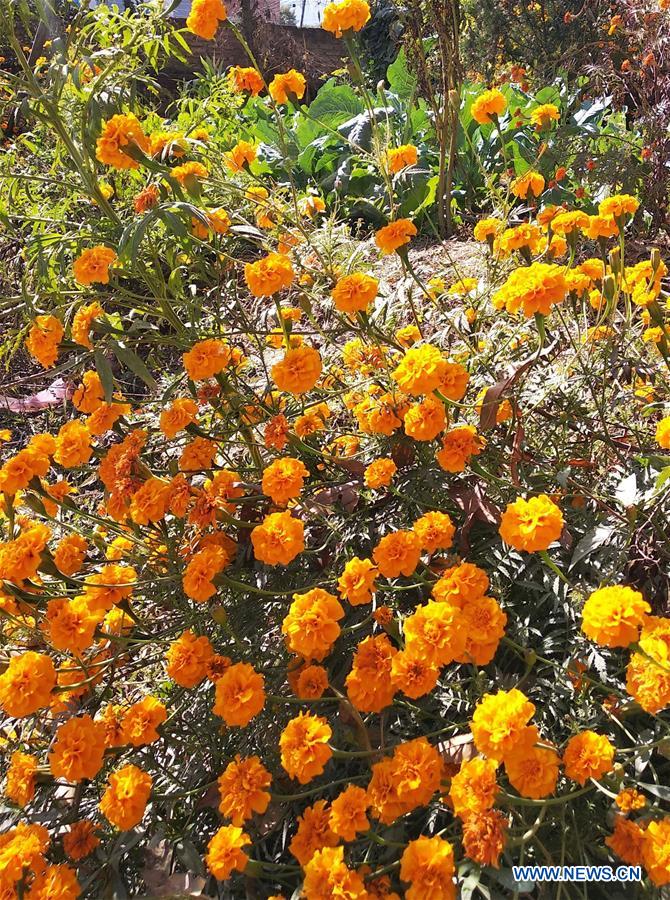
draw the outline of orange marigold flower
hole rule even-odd
[[[507,106],[507,102],[503,94],[498,89],[492,89],[485,91],[476,98],[473,103],[471,109],[471,115],[479,125],[491,123],[493,117],[501,116]]]
[[[427,898],[439,898],[439,900],[456,900],[456,887],[453,879],[455,873],[453,849],[451,844],[438,836],[432,837],[421,836],[408,844],[401,857],[400,878],[411,885],[405,892],[406,900],[427,900]]]
[[[82,888],[73,869],[65,864],[49,865],[37,873],[31,885],[29,893],[31,900],[70,900],[77,900],[81,895]]]
[[[389,149],[386,154],[386,160],[390,171],[395,174],[401,171],[405,168],[416,164],[418,160],[418,152],[416,147],[412,144],[406,144],[398,147]]]
[[[268,423],[265,428],[264,435],[264,440],[265,446],[269,449],[275,449],[281,452],[286,445],[290,428],[288,421],[282,413],[273,417]]]
[[[72,718],[58,727],[52,749],[49,755],[49,764],[52,776],[74,782],[94,778],[102,766],[105,749],[105,732],[101,723],[93,720],[88,714]]]
[[[364,475],[364,480],[367,487],[373,489],[378,489],[389,485],[397,471],[396,463],[391,458],[381,458],[374,461],[366,467]]]
[[[264,469],[262,479],[262,488],[264,493],[270,497],[275,504],[286,505],[291,499],[295,499],[301,493],[304,483],[304,479],[309,475],[309,471],[300,460],[290,457],[284,457],[274,461]]]
[[[381,574],[387,578],[395,578],[401,575],[409,576],[416,570],[421,554],[421,546],[419,540],[414,532],[400,530],[387,535],[382,538],[374,549],[373,558]]]
[[[440,667],[448,664],[464,654],[466,636],[463,626],[461,611],[449,603],[440,603],[430,600],[427,604],[420,606],[405,620],[404,628],[407,653],[423,658],[433,666]]]
[[[73,533],[63,538],[58,544],[53,553],[54,563],[61,573],[70,576],[75,574],[81,570],[85,559],[88,548],[88,543],[81,535]]]
[[[613,216],[607,216],[596,215],[592,216],[588,216],[588,222],[581,226],[584,233],[587,237],[593,240],[597,240],[603,238],[608,238],[616,236],[619,232],[619,228],[615,219]]]
[[[573,736],[568,742],[563,755],[563,762],[566,776],[583,786],[591,778],[597,779],[612,769],[615,751],[614,747],[606,736],[597,734],[589,729]]]
[[[176,434],[190,424],[197,422],[198,405],[192,398],[177,398],[168,409],[162,410],[159,419],[159,427],[163,434],[170,440],[174,438]]]
[[[215,443],[205,438],[197,437],[184,447],[179,459],[179,467],[182,472],[194,472],[211,468],[218,449]],[[174,513],[174,495],[170,504],[170,508]],[[190,496],[190,488],[186,487],[185,496]],[[174,480],[170,483],[174,492],[175,485]]]
[[[311,390],[317,382],[321,374],[322,368],[321,356],[317,350],[308,346],[301,346],[296,348],[287,350],[283,359],[272,366],[271,374],[279,390],[298,395],[305,393]]]
[[[393,655],[391,663],[391,680],[393,688],[411,698],[416,699],[429,693],[436,686],[439,675],[439,668],[434,664],[416,652],[404,650]]]
[[[270,253],[269,255],[253,263],[246,263],[245,268],[245,279],[251,293],[257,297],[268,297],[290,287],[294,279],[295,275],[289,256],[279,253]]]
[[[627,647],[639,638],[639,630],[645,619],[645,615],[651,612],[651,608],[640,593],[627,586],[611,586],[601,588],[592,593],[587,600],[582,611],[582,631],[592,640],[601,645],[611,647]]]
[[[366,813],[369,803],[366,790],[356,785],[349,785],[332,801],[329,819],[330,828],[338,837],[348,842],[355,840],[357,833],[366,832],[370,826]]]
[[[305,784],[323,772],[326,764],[332,756],[332,751],[328,744],[332,736],[332,731],[325,718],[301,713],[287,724],[281,735],[279,743],[281,755],[281,764],[290,777],[297,779],[300,784]]]
[[[295,686],[295,693],[301,699],[319,699],[328,687],[328,675],[326,671],[322,666],[316,665],[309,665],[302,668],[298,676]]]
[[[413,526],[413,530],[420,542],[423,549],[433,554],[437,549],[447,549],[452,545],[455,528],[451,519],[448,514],[437,511],[430,511],[416,520]]]
[[[535,711],[535,707],[521,691],[514,688],[509,691],[500,691],[496,694],[486,694],[476,707],[470,727],[477,750],[492,759],[500,761],[506,757],[523,735],[523,730]]]
[[[646,832],[636,823],[618,815],[614,818],[614,831],[612,835],[605,839],[605,843],[617,856],[630,865],[641,865],[643,860],[643,849],[645,845]]]
[[[337,310],[348,313],[353,313],[366,310],[377,296],[379,283],[378,279],[364,273],[356,272],[339,279],[332,291],[331,295]]]
[[[251,533],[251,539],[256,559],[270,565],[287,565],[304,550],[304,526],[302,522],[294,517],[288,512],[278,512],[266,516],[262,523],[254,528]]]
[[[133,200],[133,207],[135,212],[139,214],[143,213],[153,208],[158,204],[160,197],[159,188],[155,185],[149,185],[136,194]]]
[[[418,233],[415,225],[408,219],[399,219],[392,222],[378,230],[375,235],[375,242],[383,254],[387,255],[397,250],[410,242],[412,237],[415,237]]]
[[[129,566],[109,564],[103,567],[100,572],[90,576],[85,582],[84,593],[93,609],[98,608],[108,611],[116,604],[126,598],[131,596],[137,577],[135,570]]]
[[[208,664],[213,656],[213,648],[206,635],[197,636],[190,629],[183,632],[177,640],[171,643],[166,654],[168,676],[181,686],[187,688],[193,688],[206,677]]]
[[[74,342],[89,349],[93,349],[93,345],[90,339],[91,322],[105,314],[101,304],[96,301],[78,309],[73,318],[71,328],[71,335]]]
[[[45,368],[51,368],[55,363],[58,356],[58,346],[63,336],[64,330],[60,321],[52,315],[42,315],[36,317],[26,339],[26,347],[31,356]]]
[[[205,602],[215,595],[217,589],[213,582],[214,577],[225,568],[229,560],[223,548],[216,546],[208,546],[197,552],[190,561],[185,570],[182,583],[184,592],[189,598],[197,602]]]
[[[633,788],[625,788],[620,791],[615,800],[617,806],[621,809],[624,814],[644,808],[646,804],[646,800],[645,796]]]
[[[500,641],[504,634],[507,617],[495,599],[487,596],[479,596],[464,604],[462,609],[461,624],[466,636],[464,652],[457,658],[457,662],[469,662],[479,666],[487,665],[493,658],[496,652]]]
[[[13,656],[4,672],[0,676],[0,705],[8,716],[15,718],[27,716],[49,705],[52,691],[56,684],[56,672],[52,659],[46,655],[31,651],[27,651],[17,656]]]
[[[560,118],[560,113],[558,108],[555,104],[547,103],[539,106],[532,110],[530,118],[537,131],[540,131],[544,128],[549,126],[552,121],[558,121]]]
[[[212,40],[217,32],[219,23],[227,19],[227,10],[222,0],[193,0],[186,22],[187,29],[192,33],[206,40]]]
[[[502,517],[499,532],[503,540],[518,551],[534,552],[546,550],[562,533],[564,522],[561,510],[548,496],[542,494],[527,500],[520,498],[508,505]]]
[[[102,131],[96,142],[96,157],[100,162],[118,169],[137,169],[139,164],[126,150],[137,148],[145,154],[149,149],[149,142],[136,116],[131,113],[126,115],[115,115],[108,121],[103,123]]]
[[[136,747],[146,745],[154,742],[160,738],[157,728],[167,720],[167,711],[165,705],[155,697],[150,695],[145,697],[140,701],[131,705],[125,713],[122,721],[123,741]]]
[[[80,596],[71,599],[63,598],[52,599],[48,603],[43,625],[47,632],[49,641],[53,647],[59,650],[79,655],[93,643],[95,630],[102,618],[103,613],[98,610],[91,609],[86,597]]]
[[[84,250],[73,264],[73,273],[75,278],[80,284],[89,285],[93,283],[109,284],[109,269],[117,258],[116,252],[112,249],[103,245],[98,246]]]
[[[244,140],[239,140],[224,156],[226,164],[230,171],[235,172],[241,172],[256,159],[257,153],[256,147],[251,143]],[[270,225],[274,224],[271,221]]]
[[[366,0],[336,0],[327,5],[323,11],[322,28],[327,31],[333,33],[336,38],[341,38],[343,33],[360,31],[371,18],[370,7]]]
[[[271,98],[278,104],[285,104],[290,100],[294,102],[295,99],[302,99],[306,89],[306,82],[305,77],[294,69],[290,69],[288,72],[275,75],[268,88]]]
[[[506,751],[504,759],[506,772],[511,785],[523,796],[534,799],[541,799],[554,792],[558,776],[560,758],[555,750],[546,746],[537,746],[540,737],[536,726],[526,726],[521,731],[510,750]]]
[[[289,850],[302,866],[306,865],[316,852],[326,847],[334,847],[339,841],[338,836],[331,830],[329,822],[330,813],[325,800],[319,800],[312,806],[305,809],[302,816],[298,817],[298,830],[289,845]]]
[[[90,370],[83,374],[81,383],[75,391],[72,397],[73,404],[80,412],[87,413],[92,413],[99,407],[104,400],[105,396],[105,392],[99,376],[97,372]]]
[[[436,454],[436,458],[441,468],[450,473],[460,473],[464,470],[471,457],[479,455],[485,445],[485,439],[478,434],[474,426],[466,425],[451,429],[445,433],[442,439],[442,447]]]
[[[265,83],[263,78],[256,68],[252,67],[244,67],[237,65],[230,68],[228,74],[229,81],[233,90],[238,93],[247,92],[256,97],[264,88]]]
[[[484,596],[489,586],[489,580],[487,574],[480,568],[470,563],[464,562],[443,571],[441,578],[433,585],[432,594],[436,600],[450,602],[462,607],[467,603]]]
[[[492,302],[496,309],[506,308],[509,313],[515,313],[522,307],[524,315],[528,318],[538,313],[548,316],[552,305],[562,302],[567,292],[566,276],[562,267],[554,264],[534,262],[529,266],[523,266],[513,271],[508,277],[502,288],[493,295]]]
[[[11,756],[10,764],[7,770],[5,792],[6,796],[14,803],[20,806],[24,806],[34,798],[35,790],[35,778],[37,770],[38,761],[36,757],[16,750]]]
[[[206,339],[193,345],[191,349],[183,354],[182,360],[186,371],[190,379],[194,381],[207,379],[221,372],[230,364],[232,357],[230,347],[223,341],[216,339]]]
[[[354,557],[346,563],[342,574],[338,581],[338,590],[341,596],[347,600],[352,606],[362,605],[371,601],[375,588],[375,580],[378,574],[378,570],[371,560]]]
[[[108,785],[100,801],[100,809],[110,823],[120,830],[125,831],[130,830],[140,823],[143,817],[152,787],[152,778],[149,774],[133,764],[128,764],[108,776]]]
[[[598,212],[600,216],[622,219],[629,214],[633,216],[639,207],[639,201],[630,195],[624,194],[620,195],[614,195],[604,199],[599,204]]]
[[[139,525],[145,525],[162,520],[169,508],[173,493],[172,483],[153,477],[147,479],[133,495],[130,507],[130,515],[133,522]]]
[[[205,166],[200,162],[190,161],[170,169],[169,175],[187,190],[191,190],[198,185],[201,179],[205,179],[209,176],[209,172]]]
[[[240,826],[255,813],[262,814],[267,810],[270,802],[270,794],[266,789],[272,783],[272,777],[257,756],[242,759],[238,753],[218,779],[218,785],[220,796],[219,811],[235,825]]]
[[[243,872],[247,865],[249,859],[244,847],[251,844],[251,838],[239,827],[230,825],[221,827],[212,838],[208,845],[208,850],[205,858],[208,869],[218,881],[228,880],[234,871]]]
[[[540,173],[530,170],[513,180],[510,186],[511,192],[517,197],[521,199],[536,198],[540,196],[545,186],[545,179]]]
[[[423,441],[431,441],[447,427],[447,417],[443,402],[433,395],[429,395],[422,401],[411,405],[404,416],[404,427],[406,434],[416,440]]]
[[[77,419],[64,424],[59,430],[56,440],[56,450],[54,454],[54,460],[65,468],[72,468],[86,464],[92,456],[91,435],[86,426]]]
[[[81,820],[75,822],[70,825],[68,830],[63,836],[63,849],[67,856],[74,861],[79,861],[92,853],[95,848],[100,844],[100,839],[96,834],[96,824],[88,820]]]
[[[322,660],[330,651],[340,633],[338,622],[344,615],[344,610],[335,596],[320,588],[315,588],[304,594],[294,594],[292,603],[282,625],[282,633],[286,636],[289,649],[307,659]]]
[[[214,714],[220,716],[228,726],[244,727],[264,708],[265,700],[264,679],[249,663],[237,663],[228,667],[216,683],[215,698],[213,709]]]
[[[509,824],[507,817],[498,810],[488,810],[470,815],[463,821],[463,848],[466,856],[482,866],[492,866],[499,869],[499,860],[505,846]]]
[[[483,218],[475,225],[473,233],[475,240],[482,242],[488,241],[492,244],[494,238],[498,233],[504,229],[504,224],[501,220],[494,218]]]
[[[481,813],[492,808],[495,802],[499,789],[496,777],[498,764],[496,760],[476,757],[470,760],[462,762],[459,772],[452,777],[449,797],[453,806],[455,815],[463,819],[474,813]]]
[[[316,851],[304,865],[304,878],[303,889],[306,900],[328,900],[335,897],[345,897],[349,900],[370,900],[371,895],[364,884],[360,874],[348,868],[344,861],[344,848],[327,846]]]
[[[667,816],[661,820],[650,822],[645,832],[642,848],[642,857],[645,868],[652,882],[657,886],[662,886],[670,883],[670,817]]]
[[[365,638],[358,646],[354,655],[352,670],[346,678],[347,693],[353,705],[361,712],[379,712],[392,702],[396,689],[391,680],[392,661],[397,652],[385,633],[374,637]]]

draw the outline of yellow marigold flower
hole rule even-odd
[[[358,833],[366,832],[370,826],[366,813],[369,803],[366,790],[355,785],[349,785],[332,801],[329,822],[331,830],[339,837],[348,842],[355,840]]]
[[[325,210],[325,201],[319,196],[313,195],[309,195],[300,199],[297,204],[300,214],[309,218],[311,218]]]
[[[604,199],[599,204],[598,211],[600,216],[607,217],[613,217],[616,219],[623,219],[627,214],[634,215],[639,206],[639,201],[631,195],[623,194],[621,195],[614,195]]]
[[[392,222],[378,230],[375,235],[375,242],[383,254],[387,255],[397,250],[410,242],[411,238],[417,235],[417,230],[415,225],[408,219],[399,219]]]
[[[149,151],[149,141],[135,115],[116,115],[103,124],[102,131],[96,142],[96,157],[100,162],[118,169],[137,169],[140,164],[125,151],[136,147],[145,154]]]
[[[651,608],[640,593],[627,586],[611,586],[601,588],[592,593],[587,600],[582,611],[582,631],[592,640],[604,646],[613,647],[627,647],[638,639],[640,628],[644,622],[646,614],[651,612]]]
[[[507,106],[507,102],[503,94],[497,88],[485,91],[476,98],[472,105],[471,110],[472,117],[481,125],[490,123],[493,117],[501,116]]]
[[[516,313],[521,307],[526,318],[538,313],[548,315],[553,305],[562,302],[567,293],[567,285],[564,271],[561,266],[536,262],[529,266],[518,268],[510,274],[502,288],[493,295],[492,302],[496,309],[506,308],[509,313]]]
[[[551,224],[552,231],[557,234],[567,236],[579,230],[584,230],[588,228],[590,223],[590,218],[587,214],[580,210],[574,210],[559,213],[552,219]]]
[[[406,144],[398,147],[389,149],[386,154],[386,159],[389,170],[395,174],[401,171],[405,168],[416,164],[418,159],[418,152],[416,147],[412,144]]]
[[[485,439],[479,435],[473,426],[466,425],[451,429],[443,436],[441,449],[436,453],[436,458],[441,468],[450,473],[458,473],[464,471],[467,464],[472,456],[476,456],[480,454],[485,445]]]
[[[49,757],[49,764],[52,776],[74,782],[94,778],[102,766],[105,749],[105,736],[103,726],[88,715],[71,718],[59,726]]]
[[[281,735],[279,743],[282,766],[291,778],[296,778],[300,784],[305,784],[323,772],[326,764],[333,754],[329,744],[332,735],[332,731],[325,718],[301,713],[287,724]]]
[[[419,540],[413,532],[398,530],[383,537],[374,549],[373,558],[381,574],[387,578],[395,578],[401,575],[409,576],[414,572],[420,559],[421,547]]]
[[[32,357],[45,368],[49,368],[54,365],[58,357],[58,347],[64,333],[63,326],[57,318],[51,315],[36,316],[26,339],[26,348]]]
[[[272,783],[272,777],[257,755],[243,759],[238,753],[218,779],[218,786],[220,797],[219,811],[235,825],[239,826],[252,817],[254,813],[261,815],[267,810],[270,802],[270,794],[266,789]]]
[[[655,440],[662,449],[670,449],[670,416],[668,416],[659,421],[657,424],[655,432]]]
[[[30,715],[49,705],[52,691],[56,684],[56,671],[51,657],[32,651],[27,651],[19,655],[11,657],[8,666],[0,676],[0,705],[8,716],[18,718]]]
[[[35,790],[35,779],[38,763],[37,757],[16,751],[11,756],[10,764],[6,774],[5,795],[13,802],[20,806],[24,806],[34,798]]]
[[[308,392],[315,386],[321,374],[322,368],[321,356],[317,350],[307,345],[287,350],[283,359],[279,362],[273,365],[271,371],[272,377],[279,390],[298,395]]]
[[[215,700],[213,710],[214,714],[220,716],[228,726],[245,727],[263,708],[265,703],[264,677],[256,672],[249,663],[237,663],[228,667],[216,683]]]
[[[535,711],[535,705],[520,691],[514,687],[511,691],[500,691],[496,694],[486,694],[476,707],[470,726],[476,748],[481,753],[492,759],[499,761],[506,758],[509,753],[522,736],[523,730]]]
[[[558,107],[554,104],[550,103],[546,103],[535,108],[531,113],[530,119],[538,132],[550,125],[552,121],[559,121],[560,115]]]
[[[408,349],[397,368],[392,372],[392,376],[402,390],[413,395],[428,394],[439,387],[447,369],[447,363],[438,347],[428,343]]]
[[[364,0],[337,0],[328,4],[323,11],[322,28],[327,31],[333,33],[336,38],[341,38],[343,33],[360,31],[371,17],[369,4]]]
[[[271,98],[278,104],[283,104],[288,103],[289,99],[293,101],[302,99],[306,89],[306,82],[305,77],[294,69],[290,69],[288,72],[275,75],[268,88]]]
[[[331,650],[341,631],[338,621],[344,616],[344,610],[335,596],[320,588],[315,588],[304,594],[294,594],[292,603],[282,625],[282,632],[286,637],[287,644],[291,652],[298,654],[307,660],[321,661]]]
[[[506,772],[511,785],[524,797],[540,799],[552,794],[555,790],[558,774],[560,759],[556,751],[546,746],[536,746],[541,740],[536,726],[526,726],[510,750],[506,752],[504,759]]]
[[[341,596],[347,600],[352,606],[362,605],[371,601],[375,588],[375,580],[378,574],[378,570],[371,560],[354,557],[346,563],[342,574],[338,581],[338,590]]]
[[[396,465],[392,459],[388,458],[381,458],[374,461],[365,469],[364,478],[366,486],[372,489],[378,489],[389,485],[397,471]]]
[[[404,417],[404,428],[407,435],[418,441],[431,441],[447,427],[447,417],[444,405],[441,400],[430,393],[422,402],[411,404]]]
[[[545,550],[560,537],[564,523],[562,512],[556,504],[545,494],[527,499],[520,498],[508,505],[502,517],[499,532],[504,541],[509,545],[520,551],[533,552]]]
[[[142,820],[152,787],[152,778],[148,773],[134,765],[128,764],[110,775],[108,779],[108,785],[100,801],[100,809],[110,823],[120,830],[125,831],[132,829]]]
[[[216,33],[219,23],[227,19],[227,10],[222,0],[193,0],[186,22],[187,29],[192,33],[206,40],[212,40]]]
[[[243,872],[248,864],[249,858],[244,848],[251,844],[251,839],[240,827],[229,825],[220,828],[209,842],[208,849],[205,859],[208,868],[217,880],[224,881],[230,878],[234,871]]]
[[[462,762],[459,772],[452,777],[449,795],[455,815],[463,819],[473,813],[481,813],[493,807],[499,790],[496,776],[498,765],[497,760],[475,757],[471,760]]]
[[[439,900],[456,900],[456,886],[453,880],[455,872],[453,848],[449,842],[438,836],[432,837],[422,836],[408,843],[401,857],[400,878],[410,885],[405,892],[405,900],[425,900],[429,897],[439,897]]]
[[[590,730],[586,730],[573,736],[568,742],[563,755],[563,762],[566,776],[583,786],[591,778],[598,779],[607,772],[611,771],[614,759],[615,749],[607,737]]]
[[[530,261],[529,257],[537,254],[545,249],[546,241],[542,231],[538,226],[530,223],[525,223],[515,227],[506,229],[493,239],[493,250],[499,255],[503,257],[509,256],[513,251],[518,251]]]
[[[483,218],[474,227],[473,235],[476,241],[485,242],[494,237],[504,229],[504,222],[495,218]]]
[[[237,92],[247,92],[256,97],[264,88],[265,83],[263,78],[256,68],[252,67],[244,67],[237,65],[230,68],[228,73],[228,77],[233,90]]]
[[[592,240],[604,239],[616,236],[619,232],[619,228],[617,224],[616,219],[612,216],[593,215],[587,217],[588,221],[580,226],[585,235]]]
[[[340,312],[352,313],[366,310],[376,297],[379,283],[377,279],[364,273],[357,272],[340,278],[334,288],[331,295],[335,306]]]
[[[513,180],[510,186],[511,192],[517,197],[521,199],[534,198],[538,198],[544,189],[545,185],[545,179],[540,173],[530,170]]]
[[[294,280],[295,274],[290,260],[285,254],[271,253],[257,262],[245,264],[245,280],[252,294],[257,297],[268,297],[288,288]]]

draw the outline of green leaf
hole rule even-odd
[[[311,117],[318,120],[333,129],[362,112],[364,108],[364,104],[351,87],[347,85],[337,85],[334,79],[329,79],[322,87],[309,108],[309,113]]]
[[[409,71],[405,51],[401,49],[396,59],[388,68],[387,73],[387,77],[391,89],[399,98],[407,100],[414,96],[416,92],[418,84],[417,78]]]
[[[150,388],[156,390],[157,384],[145,364],[135,352],[117,342],[111,342],[110,346],[120,363],[128,368]]]
[[[106,403],[112,403],[114,388],[114,379],[111,367],[108,360],[100,349],[95,349],[94,354],[95,366],[104,390]]]

